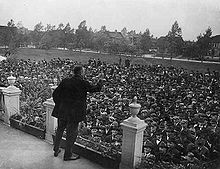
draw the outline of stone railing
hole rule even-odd
[[[135,96],[134,101],[134,102],[129,105],[131,115],[132,116],[125,120],[121,123],[122,130],[123,128],[122,149],[122,153],[121,158],[120,169],[135,169],[135,168],[141,161],[142,151],[143,141],[143,137],[144,131],[146,127],[146,123],[138,118],[137,115],[141,107],[141,105],[137,103],[137,99]],[[55,135],[55,130],[57,126],[57,119],[51,116],[52,111],[55,105],[52,98],[51,98],[44,102],[44,106],[46,106],[47,115],[46,118],[46,138],[45,138],[48,142],[52,143],[53,141],[52,135]]]
[[[120,124],[123,130],[122,147],[121,162],[119,168],[122,169],[135,169],[136,165],[140,163],[141,161],[143,141],[143,134],[146,127],[146,123],[138,118],[137,115],[141,107],[141,105],[137,103],[137,98],[135,97],[133,102],[129,105],[131,116],[127,119],[126,119]],[[16,78],[12,76],[12,72],[11,75],[8,79],[9,86],[5,88],[0,88],[1,100],[0,119],[4,121],[6,124],[10,125],[9,118],[13,115],[20,112],[20,106],[19,99],[21,90],[14,86]],[[48,99],[43,103],[46,108],[46,133],[45,138],[48,143],[53,143],[53,139],[52,136],[55,135],[55,130],[57,126],[57,119],[51,116],[52,111],[55,105],[53,101],[52,97]],[[57,82],[54,78],[54,84],[50,86],[53,91],[57,86]]]

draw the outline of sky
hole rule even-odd
[[[148,28],[151,34],[155,37],[165,36],[171,29],[172,24],[177,21],[182,30],[182,35],[184,40],[196,40],[196,38],[200,33],[203,34],[208,27],[211,27],[214,35],[220,34],[220,0],[0,0],[0,25],[6,25],[9,20],[12,19],[17,23],[21,21],[23,26],[33,31],[35,25],[41,21],[45,27],[48,23],[49,24],[58,26],[59,23],[67,24],[69,22],[72,28],[76,29],[81,21],[86,20],[86,24],[88,28],[90,27],[94,30],[100,30],[101,26],[105,25],[108,31],[121,31],[125,26],[128,31],[134,30],[138,33],[143,32]]]

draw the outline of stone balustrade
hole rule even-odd
[[[140,120],[137,116],[138,113],[140,109],[141,105],[137,103],[137,99],[135,98],[134,97],[134,102],[129,105],[130,109],[131,117],[125,120],[121,123],[121,126],[123,130],[122,147],[122,154],[121,158],[120,169],[135,169],[135,168],[141,161],[142,152],[143,140],[143,135],[147,124],[143,121],[145,120]],[[55,130],[57,126],[57,122],[56,118],[52,117],[51,114],[55,104],[52,99],[48,99],[44,104],[46,107],[47,114],[46,119],[46,139],[49,143],[53,141],[52,136],[53,135],[55,134]]]
[[[122,169],[134,169],[141,161],[143,141],[143,134],[147,124],[142,120],[137,117],[137,115],[141,107],[141,105],[137,103],[137,98],[135,97],[133,101],[129,106],[131,115],[129,118],[124,120],[121,124],[122,130],[123,128],[122,149],[121,162],[119,168]],[[0,88],[0,92],[2,95],[1,99],[0,99],[2,107],[0,107],[0,119],[4,121],[6,124],[10,124],[9,118],[14,114],[19,113],[20,105],[19,101],[19,97],[21,90],[14,86],[16,78],[11,75],[8,79],[10,86],[4,88]],[[57,126],[57,119],[51,116],[55,103],[51,97],[43,103],[46,108],[46,136],[45,138],[48,143],[53,143],[53,139],[52,136],[55,135],[55,130]],[[57,82],[55,78],[54,81],[55,85],[51,86],[52,92],[57,86]]]

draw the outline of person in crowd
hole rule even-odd
[[[100,79],[97,85],[93,85],[84,79],[85,69],[81,66],[75,66],[74,71],[74,76],[70,78],[66,78],[62,80],[62,81],[53,93],[53,98],[56,105],[51,115],[58,118],[58,126],[55,139],[54,146],[54,156],[58,156],[60,151],[59,146],[64,131],[66,128],[66,144],[64,156],[64,161],[75,160],[79,158],[79,155],[72,153],[72,148],[77,136],[79,122],[86,120],[86,107],[87,92],[100,92],[103,84]]]
[[[0,87],[7,87],[7,86],[0,81]]]

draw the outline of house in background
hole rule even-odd
[[[110,31],[105,31],[105,34],[110,41],[113,42],[118,43],[126,41],[125,40],[125,39],[121,32],[119,32],[116,30],[112,32]]]
[[[212,46],[211,53],[212,56],[215,57],[220,57],[220,35],[216,35],[216,36],[211,37],[211,42],[210,42]]]

